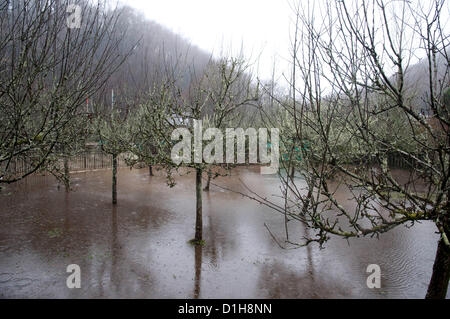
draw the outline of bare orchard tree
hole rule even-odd
[[[204,124],[220,130],[225,133],[226,128],[242,127],[245,115],[254,109],[254,107],[258,101],[258,88],[252,81],[252,76],[249,71],[249,67],[244,60],[235,58],[227,59],[224,58],[212,64],[210,64],[205,72],[204,77],[207,84],[207,88],[209,96],[209,101],[205,107],[205,115],[203,119]],[[221,166],[226,169],[230,167],[228,163],[225,165],[214,163],[205,167],[207,174],[206,184],[203,190],[209,191],[211,179],[222,175],[216,170],[214,173],[214,167]]]
[[[141,105],[134,124],[132,125],[136,130],[135,136],[138,141],[137,146],[145,141],[150,142],[157,148],[148,153],[149,148],[137,148],[133,153],[139,154],[139,157],[155,161],[168,172],[170,186],[175,185],[171,175],[172,171],[181,167],[188,167],[195,170],[196,200],[196,217],[195,236],[191,243],[196,244],[202,244],[202,177],[203,171],[213,164],[219,165],[223,162],[223,158],[217,161],[207,162],[203,159],[203,152],[197,153],[192,145],[198,143],[203,147],[203,135],[209,127],[216,133],[209,135],[209,139],[222,138],[225,125],[233,119],[236,111],[243,106],[256,100],[254,88],[251,84],[251,78],[247,72],[247,66],[242,60],[231,58],[217,61],[211,60],[207,67],[199,72],[196,68],[191,68],[189,72],[181,71],[172,68],[163,82],[152,91],[147,101]],[[172,156],[172,147],[180,142],[176,142],[177,137],[188,144],[188,150],[180,147],[180,162],[175,162]],[[188,89],[182,89],[183,79],[178,76],[188,74],[190,83]],[[218,158],[220,151],[214,148],[210,152],[213,158]],[[184,134],[173,136],[174,129],[182,129]],[[192,143],[191,136],[197,136],[197,140]],[[219,130],[222,136],[218,136],[217,130]]]
[[[252,86],[251,78],[248,73],[248,66],[242,59],[232,58],[229,59],[225,58],[218,61],[212,61],[203,74],[199,77],[193,76],[191,85],[188,91],[181,96],[181,103],[177,104],[180,106],[176,111],[177,116],[184,120],[188,120],[190,128],[195,134],[196,129],[201,136],[199,144],[204,144],[203,139],[204,133],[208,132],[208,129],[216,130],[212,135],[206,134],[208,139],[221,139],[228,123],[230,123],[236,115],[238,109],[251,103],[257,101],[256,88]],[[217,161],[215,159],[220,157],[220,150],[214,149],[208,154],[215,158],[213,162],[207,162],[203,157],[205,153],[201,154],[193,154],[194,163],[180,163],[195,169],[196,175],[196,219],[195,236],[191,243],[198,244],[203,243],[202,228],[202,177],[204,169],[208,170],[208,185],[211,177],[211,164],[219,164],[224,163],[223,157]],[[195,163],[196,156],[200,157],[201,162]],[[196,126],[199,121],[202,121],[202,127]],[[222,136],[217,135],[217,129],[221,132]],[[194,136],[194,146],[196,142]]]
[[[123,62],[125,55],[120,53],[117,48],[124,34],[124,29],[120,33],[115,26],[119,15],[119,11],[106,11],[102,2],[54,0],[46,1],[24,0],[22,1],[3,1],[0,8],[0,119],[2,123],[0,130],[0,183],[13,183],[40,169],[51,169],[56,159],[55,153],[68,148],[62,144],[71,143],[78,138],[77,131],[69,128],[72,121],[85,115],[79,109],[85,106],[86,99],[96,93],[119,65]],[[18,162],[24,163],[23,170],[19,171],[13,169],[13,165]],[[77,6],[72,17],[67,13],[69,4]],[[71,18],[79,20],[72,22]]]
[[[47,163],[40,169],[54,175],[57,180],[62,182],[66,192],[70,191],[70,159],[75,156],[86,153],[86,144],[89,137],[93,132],[93,128],[88,115],[84,110],[78,110],[73,114],[73,118],[61,130],[59,139],[53,150],[47,159]]]
[[[440,237],[426,298],[445,298],[450,276],[450,158],[449,105],[444,93],[449,87],[449,35],[445,28],[449,10],[448,2],[437,0],[429,2],[365,0],[354,1],[301,2],[296,8],[296,22],[293,40],[292,60],[291,97],[289,101],[278,100],[283,114],[288,114],[283,123],[278,123],[272,118],[266,120],[282,128],[282,140],[288,147],[282,164],[288,173],[292,169],[305,178],[296,180],[289,174],[281,176],[286,205],[279,205],[275,208],[286,215],[286,223],[296,220],[315,230],[301,240],[290,240],[286,226],[287,243],[304,246],[316,242],[322,245],[333,236],[348,238],[379,235],[401,225],[409,226],[421,221],[433,221]],[[392,163],[396,159],[402,161],[406,169],[394,169]]]
[[[95,124],[100,140],[101,150],[106,153],[112,156],[112,204],[117,204],[117,178],[118,158],[120,154],[130,150],[131,132],[127,112],[121,112],[114,108],[112,111],[102,115],[99,115]]]

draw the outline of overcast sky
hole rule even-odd
[[[293,21],[295,17],[291,5],[298,0],[119,0],[141,11],[146,17],[163,25],[184,37],[192,43],[216,56],[232,54],[236,56],[243,47],[245,59],[254,64],[254,69],[260,78],[268,80],[272,77],[273,64],[275,60],[276,70],[275,79],[277,83],[283,85],[283,77],[290,78],[289,62],[291,54],[291,32],[293,32]],[[450,1],[447,1],[442,13],[442,20],[445,24],[443,30],[448,30],[450,24],[443,21],[448,21],[450,6]],[[395,15],[395,5],[400,6],[401,0],[386,1],[389,5],[388,11]],[[322,23],[321,16],[321,1],[316,1],[317,23]],[[418,2],[414,5],[421,5],[426,8],[432,6],[432,2],[428,0],[412,0]],[[422,56],[416,57],[421,59],[425,53],[421,52]],[[417,58],[411,63],[417,62]],[[412,22],[413,18],[407,20]]]
[[[293,15],[288,0],[158,0],[124,0],[123,2],[142,11],[146,17],[163,25],[186,38],[199,47],[218,56],[223,52],[228,53],[232,50],[233,55],[237,55],[243,45],[245,57],[254,63],[260,56],[259,65],[254,64],[261,78],[270,80],[275,59],[279,77],[282,72],[289,73],[285,59],[289,56],[290,40],[290,26]]]

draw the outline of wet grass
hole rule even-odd
[[[60,228],[57,228],[53,229],[47,232],[47,234],[49,237],[50,238],[57,238],[61,236],[63,232]]]
[[[203,240],[192,239],[187,242],[190,244],[196,246],[203,246],[205,245],[205,241]]]

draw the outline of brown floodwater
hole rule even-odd
[[[409,229],[402,226],[380,236],[380,239],[370,238],[353,239],[349,241],[337,238],[328,242],[322,251],[316,245],[291,250],[281,249],[264,226],[266,222],[274,236],[284,239],[284,217],[268,208],[238,194],[212,185],[209,193],[203,192],[205,246],[195,248],[186,242],[194,236],[195,212],[195,173],[176,177],[177,185],[172,188],[167,187],[162,172],[157,172],[157,176],[149,177],[147,169],[120,169],[118,176],[118,203],[115,208],[111,203],[111,170],[72,174],[72,191],[68,194],[50,177],[33,176],[18,184],[8,186],[0,191],[0,297],[5,298],[235,298],[424,298],[429,281],[438,239],[433,223],[424,222]],[[241,182],[263,196],[280,195],[279,181],[276,176],[260,175],[258,168],[236,168],[230,176],[217,178],[214,183],[240,191],[246,191]],[[381,289],[369,289],[366,284],[368,264],[378,264],[381,268]],[[68,289],[66,266],[77,263],[81,269],[81,289]],[[301,224],[290,224],[290,236],[298,238],[307,231]]]

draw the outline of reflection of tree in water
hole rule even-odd
[[[215,215],[216,211],[214,210],[214,206],[219,204],[213,204],[214,202],[211,198],[212,189],[204,194],[204,201],[207,205],[204,209],[205,216],[207,214],[208,225],[204,227],[204,236],[206,243],[204,249],[205,255],[209,257],[209,264],[215,267],[219,267],[219,258],[224,257],[227,251],[235,249],[236,241],[234,236],[230,235],[234,226],[234,219],[229,220],[234,216],[227,215],[226,218],[224,215],[220,216],[219,214]],[[225,220],[220,219],[225,217]]]
[[[27,196],[28,190],[18,194],[16,201],[23,203],[17,210],[17,216],[24,215],[21,219],[19,224],[15,224],[15,228],[19,229],[23,228],[23,234],[27,234],[28,238],[23,237],[22,240],[30,240],[30,248],[36,253],[42,256],[48,261],[64,263],[63,259],[70,257],[70,260],[75,260],[81,247],[86,247],[85,243],[91,238],[84,236],[80,236],[79,231],[73,231],[81,228],[78,223],[81,218],[76,212],[76,207],[77,199],[72,198],[74,194],[63,192],[53,192],[47,188],[43,187],[39,190],[35,190],[32,197]]]
[[[147,297],[150,291],[149,286],[153,284],[152,277],[146,263],[136,260],[134,252],[121,250],[121,244],[126,244],[133,241],[132,233],[140,238],[145,237],[149,229],[157,229],[169,220],[167,211],[150,206],[142,200],[148,194],[140,194],[130,199],[124,199],[122,204],[112,208],[109,202],[98,201],[98,183],[93,179],[80,182],[82,187],[70,193],[53,191],[51,187],[41,187],[33,192],[20,191],[19,195],[25,205],[19,209],[28,215],[30,220],[22,218],[23,222],[19,226],[24,229],[23,233],[29,237],[32,250],[52,262],[59,263],[55,266],[65,270],[66,264],[75,263],[81,266],[82,274],[82,286],[87,289],[79,292],[85,296],[103,297],[112,296],[137,296]],[[119,233],[120,229],[124,230],[121,243],[121,237]],[[29,192],[33,195],[30,199]]]
[[[195,246],[195,266],[194,289],[194,299],[200,298],[201,284],[201,269],[202,267],[203,251],[209,258],[208,264],[218,268],[219,250],[223,256],[227,248],[232,248],[234,244],[233,239],[228,236],[222,236],[216,229],[216,224],[214,220],[212,208],[210,192],[204,194],[204,202],[208,204],[208,208],[203,211],[207,213],[208,225],[204,228],[205,246]],[[227,224],[218,222],[220,226],[226,226]]]
[[[200,245],[196,245],[194,249],[195,249],[195,267],[194,288],[194,294],[193,299],[198,299],[200,295],[201,283],[201,277],[202,257],[203,247]]]
[[[352,274],[352,281],[361,285],[370,296],[380,296],[376,293],[382,291],[383,297],[405,297],[402,291],[414,290],[413,285],[414,281],[410,281],[411,277],[415,278],[419,275],[417,258],[419,249],[428,250],[430,244],[420,247],[421,238],[410,232],[405,228],[399,227],[391,231],[380,234],[378,239],[376,236],[361,238],[350,238],[346,241],[331,241],[326,244],[325,250],[330,250],[338,255],[334,256],[344,268],[348,268]],[[357,202],[349,199],[364,193],[364,189],[355,187],[351,189],[337,181],[332,181],[327,186],[333,191],[333,195],[339,205],[349,212],[357,211]],[[366,271],[368,264],[378,264],[382,270],[381,284],[382,290],[370,290],[366,286],[367,275]],[[404,170],[392,170],[392,174],[395,180],[406,187],[415,174]],[[381,213],[390,214],[380,202],[371,200],[371,206]],[[339,211],[333,206],[334,210],[330,212],[330,217],[337,218]],[[343,230],[351,230],[350,224],[340,224]],[[365,223],[361,221],[362,226],[370,227],[370,221],[366,219]],[[415,187],[421,186],[416,182]]]
[[[109,272],[109,279],[112,287],[114,285],[114,290],[109,287],[110,291],[117,291],[120,286],[121,279],[118,275],[117,268],[117,262],[120,257],[119,244],[118,240],[117,213],[117,206],[112,204],[111,215],[111,227],[110,258],[111,264]],[[95,260],[91,260],[90,266],[96,271],[97,275],[98,292],[98,296],[105,296],[104,285],[104,277],[108,275],[107,262],[109,261],[107,255],[103,258],[102,258],[98,268],[96,270],[95,263],[99,263]]]
[[[104,224],[109,226],[102,229],[101,235],[102,240],[95,240],[89,243],[90,250],[81,256],[82,260],[82,279],[87,281],[84,287],[88,287],[88,296],[103,297],[147,297],[149,292],[149,285],[152,284],[150,272],[146,265],[139,262],[129,257],[126,250],[122,249],[122,244],[127,243],[126,234],[120,235],[120,229],[127,228],[130,224],[134,226],[134,221],[122,217],[121,212],[122,206],[118,205],[111,205],[108,203],[104,211],[108,216],[109,222],[106,218],[101,220]],[[90,231],[87,235],[92,237],[96,237],[94,233]],[[143,227],[141,223],[137,227]],[[121,236],[124,241],[122,243]]]
[[[208,218],[207,237],[206,235],[207,239],[208,246],[207,253],[210,257],[210,262],[214,267],[218,267],[217,260],[217,234],[213,223],[212,214],[209,209],[207,210],[208,214]],[[206,200],[208,204],[208,208],[210,208],[210,196],[209,192],[208,192],[205,197]]]
[[[311,244],[301,249],[306,249],[306,256],[305,269],[300,273],[297,269],[293,269],[281,262],[277,261],[263,265],[261,270],[258,287],[262,290],[267,292],[265,298],[326,298],[345,297],[350,295],[350,289],[345,282],[326,273],[318,273],[315,269]],[[310,230],[302,223],[305,236],[309,236]]]
[[[148,297],[149,285],[154,284],[151,280],[151,275],[149,269],[144,265],[133,260],[129,260],[122,247],[119,237],[118,228],[119,230],[119,207],[116,205],[112,205],[111,212],[111,237],[110,250],[111,254],[110,258],[111,266],[109,276],[110,282],[114,289],[112,291],[120,296],[143,297]],[[102,264],[99,281],[101,283],[101,279],[107,270]],[[103,263],[109,260],[105,257]]]
[[[307,253],[308,267],[308,271],[311,276],[311,280],[314,281],[314,268],[312,252],[312,247],[311,245],[307,245],[306,249]],[[305,225],[302,223],[304,229],[305,235],[305,237],[309,238],[310,234],[309,233],[309,228]]]
[[[69,233],[70,229],[70,211],[71,213],[70,206],[70,199],[69,192],[65,192],[64,195],[64,233],[67,234]]]
[[[281,262],[275,261],[272,263],[263,265],[260,273],[259,284],[259,289],[266,291],[264,298],[325,298],[350,297],[350,289],[345,282],[343,282],[329,274],[323,273],[317,276],[308,263],[307,268],[302,274],[295,270],[289,268]]]
[[[120,284],[120,276],[117,276],[117,266],[118,256],[120,253],[120,248],[118,239],[117,210],[117,206],[112,204],[112,213],[111,236],[111,272],[110,276],[112,284],[119,288]]]

